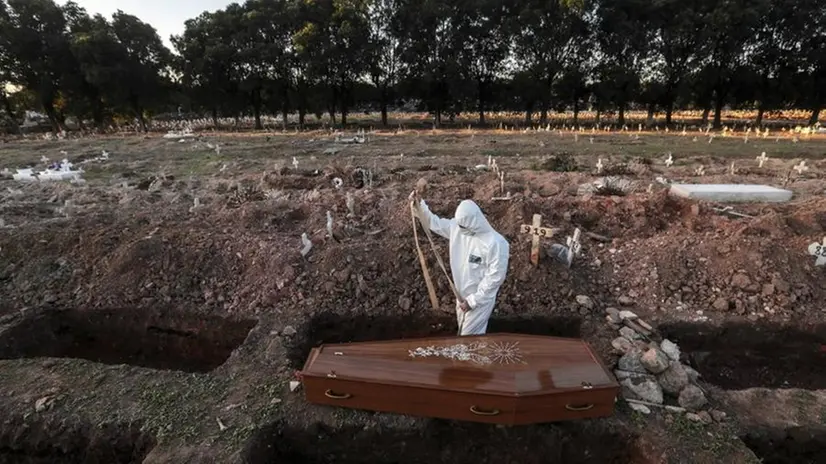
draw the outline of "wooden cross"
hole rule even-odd
[[[552,237],[555,231],[554,229],[543,227],[541,227],[541,222],[542,216],[539,214],[534,214],[533,216],[531,225],[521,225],[521,232],[532,235],[531,257],[530,255],[531,262],[534,266],[538,265],[540,249],[540,237],[548,238]]]

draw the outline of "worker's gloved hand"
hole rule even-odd
[[[422,199],[418,191],[414,189],[409,196],[409,200],[413,201],[417,208],[418,208]]]

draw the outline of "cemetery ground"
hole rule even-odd
[[[202,133],[196,137],[112,136],[57,141],[10,140],[0,145],[0,168],[44,167],[40,157],[82,165],[85,183],[0,181],[0,463],[145,462],[347,463],[586,463],[823,462],[826,458],[826,270],[807,249],[826,237],[826,136],[817,135],[721,136],[698,132],[586,131],[402,130],[368,133],[366,143],[337,143],[334,135],[321,130],[302,133]],[[620,398],[613,418],[510,428],[311,406],[290,385],[313,345],[456,333],[449,286],[422,242],[444,311],[431,308],[414,245],[408,195],[421,177],[429,181],[424,197],[437,215],[451,216],[460,199],[473,198],[511,245],[510,267],[489,330],[584,337],[611,367],[621,356],[612,344],[618,330],[606,320],[607,308],[632,311],[681,348],[684,362],[697,370],[708,404],[690,414],[652,406],[645,415]],[[674,198],[662,182],[782,184],[796,194],[790,202],[716,205]],[[570,270],[542,255],[536,268],[530,264],[530,237],[519,230],[539,213],[542,225],[560,230],[541,244],[562,243],[579,227],[582,247]],[[627,180],[582,187],[608,175]],[[503,181],[488,167],[490,159],[504,175]],[[313,243],[304,257],[302,233]]]

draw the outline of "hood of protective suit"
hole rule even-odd
[[[481,210],[476,203],[470,200],[463,200],[457,207],[454,218],[459,226],[466,229],[474,234],[481,234],[493,231],[493,230]]]

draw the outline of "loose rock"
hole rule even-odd
[[[619,303],[624,306],[628,306],[633,305],[634,301],[633,299],[627,296],[621,296],[617,299]]]
[[[667,339],[664,339],[660,345],[661,350],[673,361],[680,361],[680,351],[678,346],[674,343]]]
[[[694,385],[687,385],[679,395],[678,400],[679,405],[690,411],[697,411],[707,404],[707,400],[704,394],[700,388]]]
[[[628,327],[622,327],[619,331],[623,338],[628,339],[626,340],[632,341],[640,338],[639,334],[637,332],[632,329]]]
[[[637,412],[647,415],[651,413],[651,410],[645,405],[637,403],[628,403],[629,407],[633,410]]]
[[[595,305],[593,301],[590,297],[583,295],[579,295],[575,297],[577,304],[584,307],[588,309],[594,309]]]
[[[293,336],[297,333],[296,329],[291,326],[287,326],[281,331],[282,335],[289,337]]]
[[[684,365],[683,368],[688,376],[691,383],[697,383],[700,376],[699,372],[698,372],[689,366]]]
[[[711,424],[713,421],[711,415],[706,411],[701,411],[696,414],[698,415],[702,423],[707,424]]]
[[[412,302],[409,298],[405,296],[401,296],[398,301],[399,306],[402,310],[406,311],[410,309]]]
[[[678,362],[672,361],[668,369],[667,369],[659,375],[657,379],[664,391],[669,394],[676,396],[689,384],[689,377],[682,365]]]
[[[713,306],[715,310],[720,311],[725,311],[729,309],[729,302],[726,298],[720,297],[714,301]]]
[[[652,403],[659,404],[663,404],[663,392],[659,384],[653,378],[646,376],[630,377],[622,381],[621,385],[625,394],[629,394],[634,399],[640,399]]]
[[[712,410],[711,409],[710,414],[713,420],[717,422],[722,422],[726,419],[727,415],[725,412],[717,410]]]
[[[618,362],[618,368],[624,371],[647,374],[648,372],[640,361],[643,353],[638,349],[633,349],[621,357]]]
[[[612,342],[612,347],[618,351],[624,354],[633,349],[633,345],[627,338],[623,337],[616,337]]]
[[[668,356],[660,350],[652,348],[645,352],[640,359],[641,364],[650,372],[654,374],[658,374],[664,372],[669,366],[669,361]]]
[[[639,318],[638,317],[634,312],[626,310],[622,310],[624,311],[620,311],[620,318],[624,320],[627,319],[631,320],[635,320]]]

